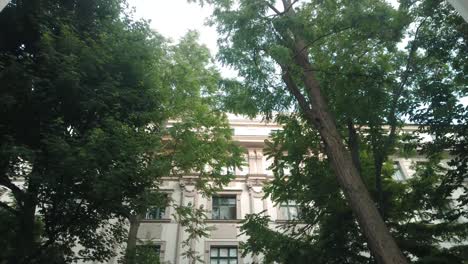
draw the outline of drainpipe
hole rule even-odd
[[[247,180],[247,188],[249,195],[249,213],[252,214],[254,213],[253,199],[252,190],[253,192],[252,188],[253,188],[251,181],[250,183],[248,178]]]
[[[180,232],[181,226],[179,222],[177,223],[176,240],[176,247],[174,259],[174,263],[177,264],[179,263],[180,243],[181,237],[181,230]],[[184,204],[184,188],[185,184],[181,183],[179,184],[180,190],[180,204],[178,205],[183,206]]]

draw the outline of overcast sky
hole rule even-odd
[[[176,41],[189,30],[197,30],[200,34],[200,41],[212,51],[214,55],[217,50],[216,44],[217,36],[215,28],[209,27],[204,24],[211,13],[211,6],[205,5],[202,9],[198,4],[192,3],[188,3],[187,0],[128,0],[130,6],[136,7],[136,18],[141,18],[150,19],[152,28],[156,29],[159,33]],[[397,0],[387,0],[396,6]]]
[[[156,30],[164,36],[171,38],[176,41],[189,30],[197,30],[200,34],[200,41],[206,45],[212,52],[216,52],[216,40],[217,38],[215,29],[204,25],[211,12],[211,8],[206,5],[202,8],[198,4],[192,3],[187,3],[187,0],[128,0],[129,4],[137,9],[135,14],[137,18],[145,18],[151,20],[151,27]]]
[[[211,13],[211,8],[206,5],[202,8],[197,4],[191,3],[187,3],[187,0],[128,0],[129,4],[136,8],[135,18],[143,18],[151,20],[151,27],[155,29],[164,36],[176,41],[181,37],[189,30],[197,30],[200,34],[200,42],[206,45],[211,51],[214,56],[217,50],[217,43],[216,45],[217,36],[215,28],[209,27],[204,24]],[[236,75],[234,71],[219,66],[221,70],[221,74],[227,77],[235,77]],[[463,104],[468,105],[468,96],[462,99]],[[393,5],[397,6],[397,0],[387,0]]]

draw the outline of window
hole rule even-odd
[[[236,219],[236,210],[237,212],[236,203],[236,196],[214,196],[212,200],[212,219],[229,220]]]
[[[399,163],[400,162],[394,162],[393,165],[394,172],[392,176],[393,179],[397,181],[401,181],[405,180],[405,178],[401,167]]]
[[[165,214],[165,208],[155,207],[149,207],[145,215],[145,220],[160,220],[164,218]]]
[[[166,208],[164,207],[154,206],[150,206],[147,210],[144,219],[147,220],[160,220],[165,218],[166,212]],[[165,195],[163,199],[166,200],[168,199],[167,195]]]
[[[141,245],[137,245],[136,250],[137,257],[138,256],[145,257],[149,257],[160,256],[161,254],[161,247],[160,245],[148,244],[145,244]]]
[[[298,206],[296,202],[294,201],[288,200],[290,201],[282,202],[280,204],[280,211],[281,219],[284,220],[291,220],[298,219],[300,211]]]
[[[210,252],[210,264],[237,264],[238,260],[237,247],[220,247],[214,246],[216,247],[211,247]]]

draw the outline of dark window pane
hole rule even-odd
[[[212,207],[212,219],[221,219],[223,220],[236,219],[236,197],[216,196],[211,200],[213,200]]]
[[[148,209],[146,215],[145,214],[145,219],[150,220],[155,220],[162,219],[165,214],[165,208],[153,207],[152,207]]]
[[[279,218],[285,220],[291,220],[298,219],[300,215],[300,211],[299,207],[295,201],[285,201],[287,202],[282,202],[280,203],[279,214]]]
[[[215,246],[217,247],[211,247],[210,252],[210,264],[214,263],[218,264],[222,263],[226,264],[230,264],[232,263],[236,264],[238,263],[237,252],[237,247],[227,246],[229,247],[221,247]]]
[[[404,175],[401,167],[399,163],[400,162],[394,162],[393,165],[394,171],[393,176],[392,174],[394,180],[401,181],[405,180],[404,179]]]
[[[136,250],[137,254],[142,255],[160,255],[161,248],[160,245],[137,245]]]
[[[212,219],[220,219],[220,209],[218,208],[213,208],[212,213]]]

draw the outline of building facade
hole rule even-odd
[[[282,129],[280,125],[273,123],[266,123],[259,119],[252,120],[234,116],[230,116],[230,126],[234,131],[234,140],[246,150],[245,157],[245,166],[236,170],[234,179],[221,191],[210,197],[205,197],[198,193],[195,187],[194,176],[174,177],[163,177],[160,189],[174,203],[178,205],[192,205],[196,207],[203,206],[208,212],[207,224],[213,228],[208,238],[192,242],[192,248],[200,254],[205,263],[216,264],[246,264],[257,263],[260,257],[254,256],[241,257],[238,244],[246,239],[239,231],[240,221],[248,214],[263,212],[271,217],[271,226],[275,227],[297,217],[298,209],[294,201],[282,204],[275,204],[269,199],[264,199],[263,185],[273,178],[273,173],[269,168],[273,161],[267,159],[263,152],[265,141],[273,131]],[[187,237],[183,227],[173,218],[174,208],[169,206],[165,208],[150,208],[140,224],[137,235],[140,246],[149,247],[160,255],[161,263],[172,264],[188,264],[189,262],[182,254],[186,249],[182,247],[182,243]],[[394,176],[395,180],[404,180],[414,174],[414,163],[425,161],[425,157],[413,157],[409,159],[398,157],[391,157],[396,170]],[[116,264],[121,256],[115,256],[107,264]],[[408,125],[405,129],[409,132],[417,129]],[[116,246],[116,251],[120,251],[122,247]],[[429,136],[426,140],[432,140]]]
[[[264,212],[272,217],[271,227],[278,226],[297,216],[298,210],[296,204],[292,201],[282,204],[274,204],[270,199],[264,199],[263,184],[273,178],[273,172],[269,168],[272,161],[267,159],[263,152],[265,141],[273,131],[281,129],[278,124],[262,122],[259,118],[253,120],[232,116],[229,121],[234,132],[234,140],[245,148],[245,166],[235,171],[236,177],[223,190],[211,197],[204,197],[195,189],[193,176],[177,177],[164,177],[161,188],[176,205],[193,205],[197,207],[203,206],[208,212],[207,225],[214,227],[208,238],[193,242],[192,246],[202,257],[205,263],[216,264],[249,264],[258,262],[258,256],[251,256],[241,257],[239,249],[239,243],[247,239],[239,231],[240,222],[247,214]],[[173,217],[174,209],[169,206],[165,208],[150,208],[138,229],[138,239],[143,246],[150,244],[159,255],[162,263],[179,264],[186,264],[190,262],[181,255],[185,250],[180,243],[188,236]],[[395,169],[394,180],[404,180],[414,173],[413,166],[416,162],[425,161],[424,157],[413,157],[409,159],[393,157]],[[118,257],[112,259],[109,263],[117,263]],[[417,128],[408,126],[404,129],[413,130]]]

